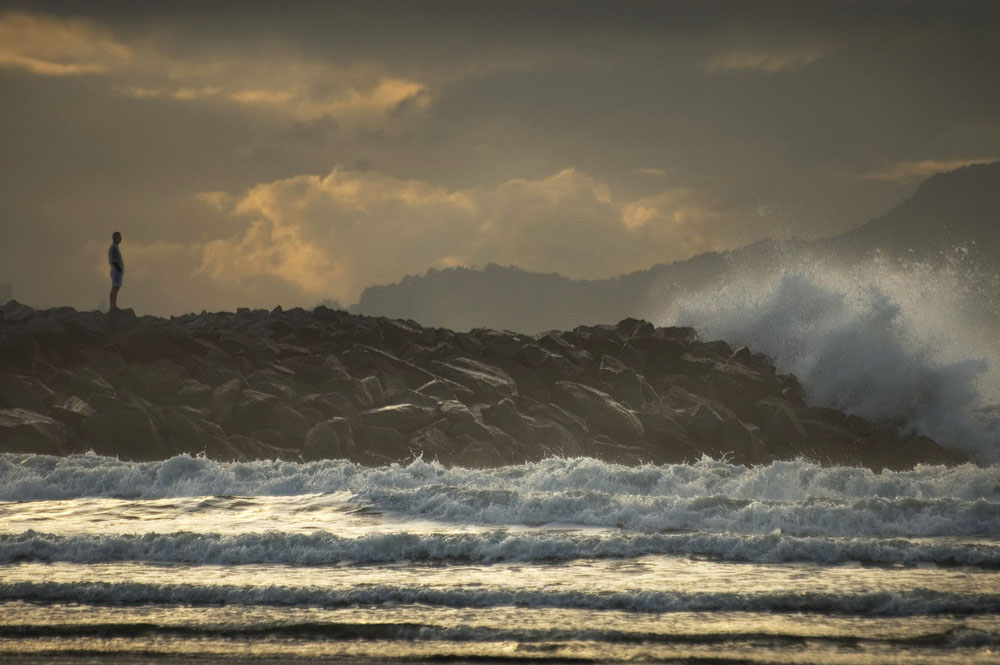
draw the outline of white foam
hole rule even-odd
[[[1000,594],[988,593],[963,595],[920,589],[908,592],[877,591],[847,595],[782,592],[767,594],[669,592],[665,591],[588,593],[579,591],[478,589],[474,587],[442,589],[386,585],[367,585],[345,590],[277,586],[263,587],[144,584],[125,582],[19,582],[0,585],[0,601],[107,603],[123,604],[156,603],[203,605],[282,605],[335,607],[419,604],[438,607],[471,608],[512,607],[626,611],[655,613],[676,612],[801,612],[858,614],[866,616],[896,616],[1000,613]]]
[[[1000,375],[995,331],[988,315],[977,318],[957,296],[954,276],[922,266],[899,268],[876,261],[848,272],[819,264],[782,271],[767,278],[743,279],[723,287],[686,297],[663,316],[661,323],[696,327],[705,339],[723,339],[735,346],[746,346],[770,356],[782,372],[795,374],[805,386],[811,403],[841,410],[884,424],[923,434],[987,463],[1000,461]]]
[[[0,564],[32,561],[89,564],[126,561],[223,565],[277,564],[306,566],[420,561],[490,563],[502,561],[545,562],[608,558],[628,558],[651,555],[693,555],[717,557],[726,560],[761,563],[811,562],[829,565],[857,561],[879,564],[922,564],[959,565],[995,569],[1000,568],[1000,546],[947,541],[915,542],[901,539],[796,537],[775,533],[755,536],[718,533],[664,534],[631,534],[627,533],[577,534],[546,530],[511,532],[502,529],[477,532],[423,533],[401,532],[372,534],[350,539],[326,532],[294,534],[275,532],[233,535],[189,533],[102,536],[98,535],[61,536],[32,532],[0,536]]]
[[[371,468],[340,460],[298,464],[282,462],[224,463],[182,456],[161,462],[135,463],[88,456],[64,458],[5,455],[0,456],[0,498],[10,501],[64,500],[87,497],[129,497],[119,512],[140,515],[158,508],[142,502],[148,499],[213,495],[217,496],[292,497],[287,501],[255,501],[253,523],[292,532],[303,520],[297,509],[309,510],[308,529],[325,509],[329,523],[343,524],[344,502],[394,514],[397,519],[419,519],[441,524],[478,525],[537,525],[555,523],[647,533],[686,531],[765,535],[777,529],[792,536],[971,537],[1000,533],[1000,466],[919,467],[911,471],[874,473],[866,469],[841,467],[825,468],[803,461],[786,461],[750,468],[709,460],[690,465],[624,467],[589,459],[549,459],[536,463],[485,470],[450,468],[418,460],[408,465]],[[228,514],[246,516],[224,499],[205,503],[204,527],[198,527],[199,512],[184,510],[184,528],[216,532]],[[52,510],[8,503],[0,512],[15,518],[47,519]],[[335,501],[314,501],[316,493],[338,493]],[[53,524],[63,519],[56,509]],[[73,518],[88,523],[87,515]]]

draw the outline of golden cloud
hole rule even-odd
[[[702,71],[712,74],[751,72],[749,73],[774,74],[780,72],[801,70],[822,58],[825,54],[823,50],[818,48],[805,48],[803,49],[759,50],[733,51],[719,54],[702,63],[698,68]]]
[[[209,53],[169,52],[158,46],[156,40],[136,41],[133,47],[115,39],[110,30],[88,21],[19,12],[0,13],[0,68],[18,68],[38,75],[59,76],[102,74],[114,75],[113,90],[131,98],[192,103],[227,104],[297,122],[331,118],[343,127],[390,129],[430,107],[432,92],[426,83],[394,75],[374,64],[347,65],[308,60],[283,52],[254,53],[217,51]]]
[[[311,296],[354,302],[366,286],[394,281],[432,267],[473,266],[493,262],[581,278],[605,277],[724,247],[735,222],[692,189],[673,189],[635,201],[618,201],[609,186],[571,167],[540,180],[513,179],[491,188],[448,189],[418,180],[406,180],[374,172],[361,172],[337,168],[324,177],[305,175],[257,185],[232,202],[218,192],[201,195],[206,204],[247,220],[247,227],[235,236],[211,241],[204,247],[200,273],[220,284],[234,286],[261,278],[278,280]]]
[[[15,11],[8,11],[0,15],[0,68],[15,68],[46,76],[73,76],[104,73],[129,61],[134,55],[129,48],[116,40],[110,31],[87,21],[76,19],[62,19]]]

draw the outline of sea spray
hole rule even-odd
[[[764,278],[734,280],[712,291],[683,298],[657,323],[692,326],[706,339],[724,339],[734,345],[744,345],[771,357],[780,371],[796,374],[805,387],[810,404],[838,409],[908,433],[924,434],[989,464],[1000,459],[1000,431],[997,404],[1000,399],[1000,382],[994,336],[983,336],[982,325],[971,318],[967,301],[954,298],[953,275],[937,272],[924,265],[893,267],[877,260],[849,271],[820,264],[784,269]]]

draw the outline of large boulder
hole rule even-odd
[[[440,417],[436,408],[407,403],[391,405],[365,411],[361,414],[362,420],[365,425],[388,428],[404,433],[408,433],[430,424]]]
[[[148,413],[141,408],[118,399],[97,395],[91,397],[90,401],[96,412],[82,422],[81,429],[91,449],[98,454],[131,460],[144,461],[162,459],[169,456],[162,437]]]
[[[118,379],[139,394],[155,403],[161,403],[169,401],[175,397],[185,386],[185,380],[190,377],[188,370],[176,362],[166,359],[160,359],[147,363],[138,363],[130,366],[118,374]]]
[[[432,368],[435,374],[453,381],[472,391],[476,398],[488,402],[494,402],[518,393],[517,385],[508,372],[499,367],[464,357],[459,357],[447,362],[437,361],[432,362]]]
[[[592,431],[606,435],[615,440],[625,442],[644,438],[644,429],[642,423],[634,413],[606,393],[586,385],[567,381],[561,381],[556,383],[559,389],[556,396],[560,404],[584,419]]]
[[[299,443],[303,441],[311,426],[308,420],[300,413],[291,407],[283,405],[277,405],[268,412],[266,421],[268,426],[283,433],[290,443]]]
[[[278,403],[278,398],[271,394],[249,389],[241,390],[233,406],[232,415],[233,428],[241,432],[247,432],[252,430],[266,427],[269,413]]]
[[[355,453],[356,444],[350,424],[345,418],[334,417],[314,425],[307,433],[301,455],[306,462],[324,459],[348,459]]]
[[[42,412],[46,411],[55,399],[55,395],[52,390],[36,377],[14,374],[0,373],[0,408],[20,408]]]
[[[26,453],[56,455],[66,455],[67,429],[65,425],[47,416],[25,409],[15,408],[13,409],[0,409],[0,452],[11,453]]]

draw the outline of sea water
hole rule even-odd
[[[357,661],[558,662],[996,663],[1000,657],[1000,468],[995,466],[923,467],[903,472],[820,466],[793,460],[750,468],[707,459],[688,465],[623,467],[588,459],[557,459],[487,470],[448,468],[423,460],[373,469],[345,461],[224,463],[188,456],[140,464],[91,455],[64,457],[0,455],[0,660],[7,662],[188,662],[295,660]]]

